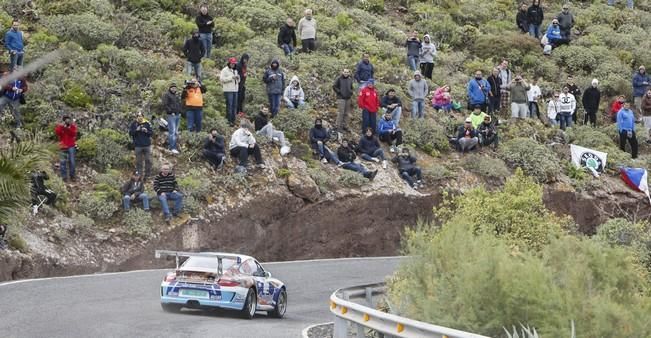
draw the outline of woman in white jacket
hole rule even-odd
[[[251,131],[252,127],[248,120],[241,120],[240,124],[240,128],[233,133],[229,144],[229,149],[231,156],[239,158],[239,163],[235,170],[238,172],[245,172],[248,164],[248,157],[252,155],[254,156],[256,163],[260,168],[265,168],[264,163],[261,155],[261,151]]]
[[[237,58],[230,58],[227,65],[221,70],[220,79],[225,97],[227,117],[230,125],[233,126],[235,122],[235,118],[237,113],[237,99],[239,88],[240,77],[236,68],[237,62]]]
[[[550,99],[547,103],[547,114],[549,121],[552,126],[558,125],[559,121],[560,105],[559,96],[561,95],[557,92],[554,92],[553,96]]]
[[[299,79],[296,75],[291,78],[290,84],[284,89],[283,99],[289,109],[296,109],[304,106],[305,95],[300,83]]]

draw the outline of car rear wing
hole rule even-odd
[[[170,257],[175,257],[176,269],[178,271],[180,264],[180,257],[206,257],[213,258],[217,259],[218,263],[218,275],[222,275],[223,271],[223,267],[222,260],[227,259],[235,260],[239,264],[241,263],[241,259],[238,255],[233,255],[217,253],[209,253],[189,252],[177,251],[159,250],[155,250],[155,258],[160,259]]]

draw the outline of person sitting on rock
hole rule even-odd
[[[399,124],[402,112],[402,103],[399,97],[396,96],[395,89],[389,89],[386,93],[381,100],[381,106],[384,112],[390,114],[392,119],[397,127]]]
[[[183,195],[178,190],[178,184],[175,176],[171,171],[170,165],[164,164],[161,168],[161,172],[155,178],[153,184],[154,191],[156,192],[158,199],[161,205],[166,222],[170,223],[173,215],[175,217],[179,216],[183,208]],[[168,201],[174,201],[174,211],[170,213]]]
[[[231,156],[239,158],[239,163],[234,171],[244,173],[248,164],[248,157],[253,154],[258,168],[264,169],[265,167],[262,157],[260,148],[250,130],[252,127],[249,121],[245,120],[240,120],[240,128],[238,129],[232,134],[229,146]]]
[[[401,152],[391,160],[398,164],[398,168],[401,178],[407,182],[409,186],[415,189],[422,188],[423,186],[421,169],[417,166],[415,164],[417,160],[414,156],[411,155],[408,148],[403,148]]]
[[[284,89],[283,99],[288,109],[297,109],[303,107],[305,104],[305,95],[300,83],[299,79],[296,75],[291,78],[290,84]]]
[[[495,149],[498,145],[498,140],[499,140],[497,131],[494,123],[492,123],[492,119],[490,115],[485,115],[483,122],[479,126],[478,130],[479,138],[479,142],[482,147],[488,146],[492,144]]]
[[[381,119],[378,125],[378,135],[380,140],[389,144],[390,144],[390,152],[393,153],[397,152],[398,147],[402,146],[402,130],[396,126],[395,122],[392,119],[391,113],[386,112],[383,119]]]
[[[369,171],[365,166],[360,163],[355,162],[356,156],[355,152],[349,144],[348,140],[344,139],[341,144],[337,151],[337,156],[342,163],[342,168],[360,173],[366,178],[372,181],[377,174],[378,170],[373,171]]]
[[[382,162],[383,169],[387,169],[387,162],[385,158],[383,150],[377,138],[373,133],[373,129],[369,127],[366,130],[365,135],[362,136],[359,142],[359,151],[361,155],[362,159],[367,161]]]
[[[270,119],[270,114],[269,109],[267,105],[262,105],[258,114],[254,120],[254,125],[256,134],[269,138],[271,141],[280,145],[280,152],[281,156],[287,155],[291,150],[291,144],[287,141],[285,137],[284,132],[277,130],[273,125]]]
[[[470,114],[469,118],[471,119],[473,128],[478,128],[479,126],[483,121],[485,117],[489,115],[484,112],[481,111],[481,106],[477,105],[476,104],[473,108],[473,112]]]
[[[330,133],[328,129],[324,127],[323,128],[322,119],[318,118],[315,121],[314,127],[310,129],[309,134],[309,139],[312,149],[319,154],[320,159],[322,163],[326,164],[329,162],[333,162],[339,165],[341,163],[333,153],[325,144],[330,140]]]
[[[142,201],[144,210],[149,212],[149,199],[148,195],[144,191],[144,184],[140,173],[136,171],[131,177],[129,181],[124,184],[121,189],[121,192],[123,196],[123,206],[125,211],[129,211],[130,209],[131,202],[138,200]]]
[[[222,167],[224,161],[225,155],[225,146],[224,137],[219,134],[217,128],[212,128],[204,144],[203,155],[211,165],[213,168],[218,169]]]
[[[477,147],[479,141],[476,129],[472,127],[472,121],[469,116],[465,121],[464,125],[460,126],[457,133],[457,140],[458,150],[463,154],[467,151],[471,151]]]

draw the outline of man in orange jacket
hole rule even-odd
[[[366,86],[360,91],[358,98],[358,105],[361,110],[362,108],[362,134],[366,131],[367,128],[371,128],[375,134],[377,127],[377,113],[379,109],[380,105],[380,101],[378,93],[374,86],[374,79],[370,79],[366,82]]]
[[[204,104],[203,95],[206,91],[205,86],[195,78],[185,82],[187,83],[182,94],[182,97],[186,110],[187,125],[190,132],[200,132],[202,127],[203,108]]]

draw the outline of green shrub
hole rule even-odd
[[[71,84],[67,86],[67,87],[61,98],[61,100],[71,107],[76,108],[84,108],[92,106],[92,98],[86,92],[82,87],[77,84]]]
[[[431,166],[423,169],[422,173],[426,180],[427,181],[437,181],[452,178],[456,175],[452,172],[446,167],[442,165],[438,164],[434,164]]]
[[[61,38],[77,42],[80,45],[87,49],[93,49],[103,43],[110,44],[116,41],[119,36],[119,33],[114,25],[91,13],[83,13],[81,14],[59,15],[44,17],[41,21],[46,28]]]
[[[187,196],[192,196],[197,199],[203,199],[212,192],[211,182],[207,173],[200,171],[199,169],[193,168],[188,171],[186,175],[178,180],[178,184],[181,191]]]
[[[105,221],[110,219],[119,208],[119,203],[112,199],[109,193],[103,192],[85,191],[81,193],[78,205],[78,210],[83,214],[95,220],[100,220]]]
[[[266,1],[256,0],[256,4],[252,6],[250,2],[247,2],[246,5],[239,6],[234,9],[234,13],[238,13],[238,19],[241,19],[247,22],[249,27],[255,32],[274,31],[278,29],[284,22],[287,17],[287,15],[279,6],[273,5]]]
[[[335,182],[332,176],[326,172],[319,166],[308,168],[308,173],[309,175],[317,185],[322,193],[326,192],[331,190],[335,183]]]
[[[124,214],[123,221],[126,228],[127,233],[132,236],[136,236],[146,238],[151,236],[153,232],[153,227],[154,223],[150,212],[137,208],[132,208]]]
[[[355,188],[360,187],[365,184],[368,183],[368,179],[359,174],[359,173],[347,170],[343,170],[340,174],[337,180],[342,185],[349,188]]]
[[[97,138],[93,135],[83,135],[79,140],[78,138],[77,143],[78,149],[76,155],[78,159],[87,160],[91,160],[95,158],[97,154]]]
[[[186,196],[188,197],[184,197],[183,204],[184,211],[190,214],[196,214],[200,212],[202,208],[202,203],[193,196]]]
[[[103,171],[107,169],[127,166],[130,161],[128,152],[124,147],[111,139],[106,138],[104,139],[99,139],[97,145],[97,154],[93,161],[97,168]]]
[[[529,138],[515,138],[504,143],[499,152],[500,157],[512,167],[519,167],[523,169],[526,174],[532,176],[537,182],[548,182],[556,180],[561,171],[558,159],[551,149],[545,146],[540,144]]]
[[[362,1],[357,1],[357,6],[362,9],[366,11],[379,14],[384,13],[384,7],[385,5],[384,0],[360,0]]]
[[[428,119],[422,120],[410,119],[403,122],[405,131],[404,136],[404,143],[413,144],[427,153],[432,153],[432,150],[445,151],[449,150],[449,140],[443,127],[432,120]]]
[[[291,175],[292,171],[286,168],[280,168],[276,170],[276,176],[283,179],[288,177]]]
[[[29,251],[29,247],[25,240],[17,233],[11,233],[8,237],[8,244],[11,249],[16,250],[22,253],[28,253]]]
[[[621,246],[630,249],[641,264],[645,266],[647,270],[651,273],[651,225],[647,222],[634,223],[625,219],[617,218],[609,220],[598,227],[595,239],[611,245]]]
[[[215,176],[215,186],[224,190],[225,191],[238,191],[243,189],[247,191],[250,187],[250,183],[249,183],[245,174],[235,173],[230,173],[226,174]]]
[[[286,109],[277,115],[273,122],[275,127],[279,130],[282,130],[287,138],[291,140],[298,139],[306,139],[309,130],[314,124],[314,119],[304,109]]]
[[[510,172],[502,159],[486,156],[481,156],[472,154],[474,155],[465,157],[463,164],[464,168],[483,177],[503,179],[509,176]]]

